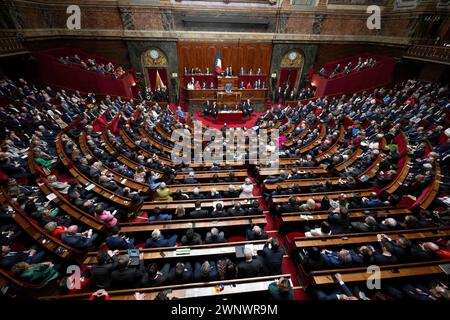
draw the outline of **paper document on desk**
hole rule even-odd
[[[46,198],[51,201],[57,198],[57,196],[53,193],[52,193],[48,195],[47,194]]]

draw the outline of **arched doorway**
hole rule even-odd
[[[280,65],[280,69],[278,81],[278,87],[285,88],[287,83],[292,91],[298,89],[299,82],[301,78],[302,73],[304,64],[304,58],[302,53],[298,50],[289,50],[283,57]]]
[[[164,87],[169,91],[168,65],[168,60],[166,55],[158,48],[150,48],[142,54],[142,65],[144,70],[143,74],[145,79],[146,87],[151,89],[153,91],[158,87]]]

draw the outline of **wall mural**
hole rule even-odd
[[[281,62],[280,68],[294,68],[296,67],[299,68],[303,67],[304,60],[303,56],[300,52],[296,50],[292,50],[285,54]]]
[[[144,67],[167,67],[168,65],[168,61],[166,56],[160,49],[156,48],[150,48],[143,53],[142,58],[142,62]]]

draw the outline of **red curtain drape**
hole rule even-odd
[[[147,68],[148,75],[152,91],[156,89],[156,74],[157,70],[160,76],[160,77],[167,89],[168,91],[169,89],[169,87],[167,69],[165,68]]]
[[[299,68],[282,68],[280,69],[279,86],[281,86],[283,88],[286,84],[286,82],[289,82],[289,85],[292,89],[295,84],[297,79],[298,69]]]

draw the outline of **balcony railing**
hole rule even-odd
[[[339,5],[375,5],[384,6],[387,4],[387,0],[328,0],[328,4]]]
[[[16,32],[14,31],[1,31],[0,34],[0,56],[4,56],[9,55],[22,53],[27,52],[27,50],[23,44],[22,40],[18,37]]]
[[[450,64],[450,47],[444,46],[439,46],[417,45],[412,45],[407,51],[404,56],[411,58],[415,58],[429,61],[445,63]]]

